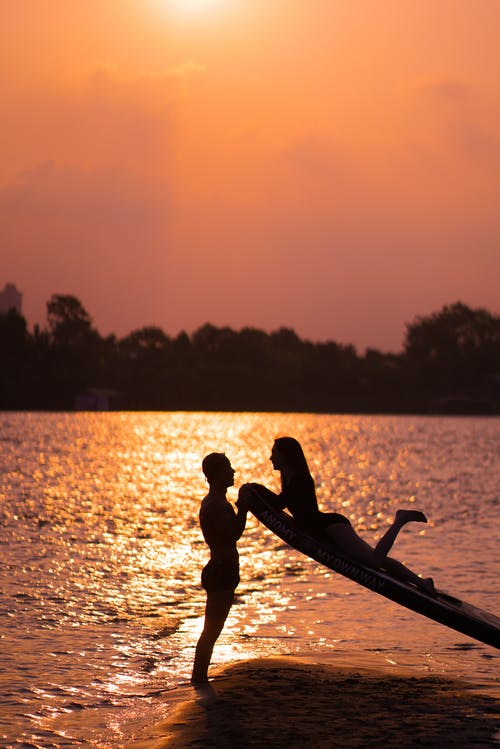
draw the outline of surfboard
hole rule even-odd
[[[435,595],[430,595],[410,583],[398,580],[381,570],[370,568],[338,552],[333,543],[324,537],[315,537],[299,528],[290,514],[275,508],[266,496],[267,492],[265,488],[259,489],[258,485],[253,485],[249,500],[249,508],[259,521],[290,546],[332,570],[377,593],[403,606],[488,645],[500,649],[500,618],[469,603],[440,590],[436,590]]]

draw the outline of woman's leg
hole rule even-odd
[[[356,534],[353,528],[349,525],[339,523],[330,525],[326,529],[326,533],[333,541],[340,551],[367,566],[377,569],[382,568],[398,579],[412,583],[428,592],[434,592],[434,586],[431,578],[422,579],[400,562],[380,553],[378,546],[374,549]]]
[[[406,523],[413,521],[427,523],[427,519],[422,512],[413,510],[398,510],[392,524],[381,539],[378,542],[375,548],[375,552],[387,557],[400,531]]]
[[[382,565],[381,566],[394,577],[401,580],[412,583],[426,592],[430,594],[435,594],[435,588],[432,578],[421,578],[400,562],[390,557],[386,557]]]
[[[326,527],[325,532],[328,537],[331,538],[340,551],[371,567],[378,567],[382,558],[375,554],[375,550],[359,536],[354,530],[351,525],[340,523],[334,523]]]
[[[192,684],[201,683],[206,683],[208,680],[208,669],[215,643],[221,632],[231,607],[234,600],[234,592],[231,588],[230,590],[212,591],[207,593],[207,600],[205,614],[204,627],[197,644],[191,680]]]

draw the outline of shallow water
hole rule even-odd
[[[435,577],[438,586],[493,612],[499,613],[497,533],[499,515],[500,455],[500,418],[467,418],[340,416],[293,414],[121,413],[80,414],[0,414],[0,680],[2,691],[0,739],[5,747],[120,747],[142,722],[154,720],[189,678],[194,648],[202,623],[204,596],[198,577],[208,555],[197,522],[198,506],[207,489],[199,466],[203,455],[213,450],[225,451],[237,470],[236,485],[255,480],[277,489],[279,484],[268,459],[273,438],[281,433],[297,436],[304,445],[322,508],[345,513],[366,539],[376,541],[399,506],[416,506],[429,516],[429,525],[411,524],[402,533],[392,553],[422,575]],[[457,678],[498,695],[498,651],[404,609],[327,570],[290,549],[250,517],[240,544],[241,578],[237,600],[214,654],[215,665],[266,654],[291,654],[345,663],[365,661],[382,669],[394,667]]]

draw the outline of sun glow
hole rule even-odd
[[[223,32],[244,28],[255,14],[255,8],[261,7],[252,0],[148,0],[158,17],[162,18],[174,27],[179,29],[184,33],[187,29],[198,33],[198,31]]]
[[[225,4],[225,0],[170,0],[169,4],[175,12],[185,15],[195,16],[196,15],[206,14],[212,11],[220,9]]]

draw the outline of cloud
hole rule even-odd
[[[64,80],[45,82],[19,96],[5,95],[0,102],[0,115],[5,152],[0,169],[0,248],[2,255],[2,273],[16,281],[25,291],[25,310],[30,322],[45,320],[44,304],[53,292],[79,295],[103,329],[127,331],[145,321],[157,321],[168,270],[171,185],[169,181],[177,86],[172,74],[123,76],[113,69],[98,68],[68,75]]]
[[[7,150],[5,170],[11,165],[10,177],[21,168],[29,168],[38,163],[48,160],[60,165],[73,165],[87,170],[116,165],[139,172],[158,172],[167,168],[170,162],[171,144],[176,96],[176,85],[172,75],[124,77],[109,69],[100,68],[69,76],[63,81],[48,83],[15,99],[6,95],[0,103],[0,117],[2,121],[3,139]]]
[[[327,183],[341,179],[345,179],[347,175],[353,168],[352,162],[340,146],[333,139],[329,139],[310,133],[292,143],[283,153],[284,159],[298,174],[301,179],[321,180]]]
[[[489,176],[497,183],[497,172],[500,161],[500,130],[498,125],[500,113],[497,100],[485,91],[457,79],[444,78],[432,80],[419,88],[418,97],[425,118],[423,121],[428,134],[432,137],[437,137],[436,146],[441,158],[449,158],[459,164],[464,160],[471,167]]]
[[[205,65],[196,62],[192,60],[188,60],[180,64],[170,67],[168,71],[168,75],[177,76],[183,77],[195,74],[203,74],[207,72],[207,69]]]
[[[111,317],[120,318],[125,329],[143,319],[157,320],[159,299],[164,292],[168,262],[168,188],[165,183],[122,169],[104,169],[85,172],[77,168],[59,168],[49,162],[26,172],[14,182],[0,190],[0,244],[5,272],[24,288],[28,316],[32,319],[42,319],[42,306],[52,293],[71,293],[79,296],[96,318],[109,330]],[[115,315],[118,304],[121,313]]]
[[[457,151],[467,156],[471,159],[479,162],[483,166],[497,170],[499,165],[500,155],[500,141],[497,135],[478,126],[474,122],[462,121],[450,122],[447,129],[448,133],[449,141],[456,147]]]
[[[434,101],[456,104],[460,104],[468,102],[474,97],[475,93],[472,88],[461,81],[453,79],[440,79],[425,84],[420,88],[420,92],[426,97]]]

